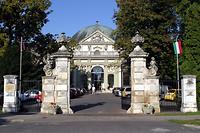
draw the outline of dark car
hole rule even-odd
[[[70,98],[74,98],[78,97],[78,94],[76,88],[70,88]]]
[[[121,87],[114,87],[112,91],[112,93],[116,96],[121,96]]]

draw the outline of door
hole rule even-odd
[[[101,86],[104,81],[104,72],[103,68],[99,66],[95,66],[92,70],[91,72],[92,74],[92,85],[94,85],[96,90],[101,90],[101,87],[103,86]]]

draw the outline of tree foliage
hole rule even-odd
[[[0,33],[0,57],[4,56],[4,55],[6,51],[6,49],[8,45],[8,39],[5,33]]]
[[[182,46],[183,44],[183,54],[181,57],[182,62],[181,63],[181,68],[180,70],[182,75],[196,75],[197,77],[197,95],[198,99],[197,99],[199,104],[197,105],[200,105],[200,81],[199,83],[200,77],[200,52],[199,54],[200,48],[200,5],[200,1],[198,0],[180,0],[180,2],[177,8],[177,11],[180,15],[182,19],[182,25],[183,33],[182,37],[183,41]]]
[[[5,32],[6,32],[9,37],[9,44],[14,43],[20,40],[21,36],[22,37],[27,41],[37,34],[40,33],[42,26],[48,21],[47,16],[51,11],[48,10],[51,4],[50,0],[5,0],[4,2],[0,3],[0,28]]]
[[[200,61],[200,52],[199,54],[200,48],[200,37],[199,39],[200,33],[200,1],[194,0],[182,0],[177,8],[178,13],[181,15],[183,23],[182,22],[183,32],[183,44],[182,42],[183,48],[183,55],[181,56],[182,60],[181,65],[181,73],[184,74],[192,74],[197,75],[197,78],[200,78],[200,65],[199,67]]]
[[[158,0],[160,1],[152,0],[116,0],[118,6],[118,10],[114,16],[117,27],[117,29],[114,34],[116,35],[116,48],[122,51],[122,56],[126,58],[131,51],[132,51],[136,44],[132,44],[130,40],[135,35],[136,31],[139,31],[139,34],[144,37],[145,41],[143,44],[139,44],[144,50],[150,54],[149,57],[155,57],[159,67],[159,74],[164,78],[168,78],[173,77],[176,70],[174,66],[175,59],[173,53],[172,41],[169,34],[169,29],[171,25],[174,25],[176,17],[173,13],[173,9],[176,5],[176,0]]]
[[[23,61],[23,73],[24,73],[23,77],[27,79],[40,79],[42,75],[44,75],[43,69],[44,63],[44,57],[45,59],[48,52],[50,54],[57,51],[59,47],[59,46],[56,41],[55,36],[49,33],[45,35],[43,34],[39,34],[32,39],[32,41],[26,44],[25,42],[23,46],[24,47],[24,51],[23,52],[24,56]]]
[[[23,37],[23,54],[22,75],[23,79],[36,79],[41,78],[43,64],[34,62],[36,59],[35,53],[39,51],[36,50],[40,49],[41,53],[41,59],[46,51],[52,51],[57,46],[52,44],[55,40],[52,35],[47,34],[42,36],[41,29],[45,23],[47,23],[48,19],[47,17],[50,12],[49,8],[51,4],[50,0],[6,0],[0,2],[0,59],[0,68],[1,70],[0,75],[0,79],[2,79],[2,76],[6,74],[12,74],[19,75],[19,70],[20,62],[19,64],[20,46],[20,38]]]

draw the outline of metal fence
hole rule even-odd
[[[178,89],[178,84],[177,80],[160,80],[160,108],[161,112],[175,112],[180,111],[181,105],[181,95],[179,95],[180,91],[179,92]],[[173,89],[174,91],[175,89],[175,91],[174,95],[173,95],[166,97],[168,95],[168,91]],[[179,89],[180,90],[181,90],[181,85]]]
[[[24,92],[27,90],[34,89],[38,90],[42,90],[42,80],[22,80],[21,86],[22,84],[21,91]]]
[[[20,110],[22,112],[40,112],[41,103],[39,103],[34,99],[28,99],[30,100],[21,101],[21,105]],[[22,85],[21,90],[22,93],[28,90],[33,90],[31,89],[40,90],[41,92],[42,88],[42,80],[22,80],[21,85]]]

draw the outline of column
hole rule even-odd
[[[194,75],[183,75],[181,81],[181,85],[182,89],[181,91],[182,99],[181,112],[197,112],[197,106],[196,91],[196,76]]]
[[[104,67],[104,85],[106,92],[109,91],[108,88],[108,66],[106,64]]]
[[[17,86],[18,82],[17,80],[18,76],[16,75],[5,75],[4,78],[4,99],[3,108],[3,112],[18,112],[19,109],[18,104],[18,94],[17,89],[18,91]]]
[[[121,87],[122,87],[122,69],[120,64],[119,71],[119,78],[118,76],[119,80],[118,86]]]

